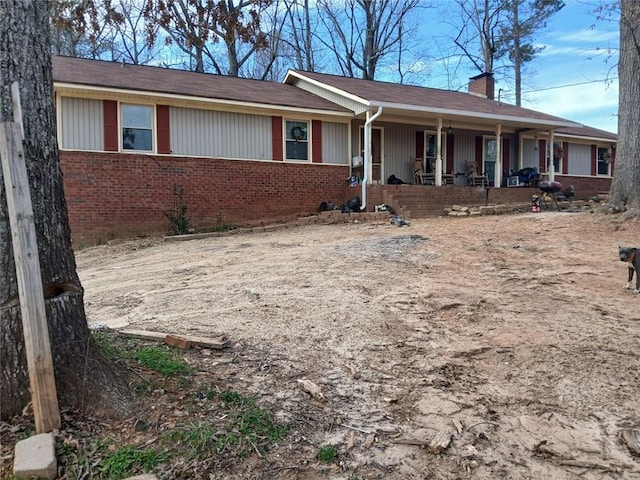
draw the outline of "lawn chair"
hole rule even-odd
[[[477,164],[474,162],[466,162],[467,173],[467,177],[469,185],[474,186],[483,186],[483,187],[488,185],[488,180],[486,175],[480,174],[477,169]]]

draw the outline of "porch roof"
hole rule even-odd
[[[280,83],[157,67],[137,65],[106,61],[57,56],[52,56],[53,81],[58,88],[128,92],[135,94],[142,93],[170,98],[199,100],[210,103],[215,101],[248,106],[255,108],[275,107],[284,107],[290,110],[311,110],[328,114],[351,116],[351,112],[343,107],[312,93],[307,92],[293,86]]]
[[[536,111],[492,100],[473,94],[418,86],[404,85],[386,82],[366,80],[312,72],[289,70],[284,82],[304,88],[306,82],[314,92],[331,98],[342,97],[347,104],[362,106],[364,110],[383,106],[383,112],[404,117],[441,118],[448,120],[487,125],[500,124],[518,129],[532,129],[581,128],[582,124]]]

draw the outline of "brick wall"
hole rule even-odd
[[[170,232],[170,224],[163,211],[172,211],[174,203],[173,185],[182,185],[191,227],[199,230],[227,224],[236,225],[250,225],[287,220],[316,212],[321,201],[331,200],[339,205],[347,199],[348,166],[192,158],[110,153],[97,153],[61,151],[60,156],[73,243],[100,243],[114,238],[145,235]]]

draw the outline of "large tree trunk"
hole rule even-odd
[[[618,136],[615,164],[615,171],[609,198],[609,203],[614,206],[616,210],[633,209],[640,209],[640,135],[637,130],[640,123],[640,6],[636,0],[622,0],[621,5],[620,34],[620,54],[618,70],[619,76],[619,103]]]
[[[130,406],[127,384],[114,366],[102,356],[92,340],[84,313],[83,292],[76,270],[58,154],[49,44],[49,2],[37,0],[1,0],[0,6],[0,121],[14,121],[9,84],[19,82],[25,135],[24,148],[31,193],[39,256],[59,402],[60,407],[117,415],[126,413]],[[0,170],[0,418],[5,419],[21,412],[30,400],[30,394],[11,234],[3,178]]]

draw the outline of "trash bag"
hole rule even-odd
[[[392,185],[401,185],[407,183],[402,180],[398,178],[393,174],[389,176],[387,180],[387,184]]]
[[[350,213],[355,211],[359,211],[361,205],[359,196],[355,196],[348,200],[343,204],[341,209],[342,213]]]

